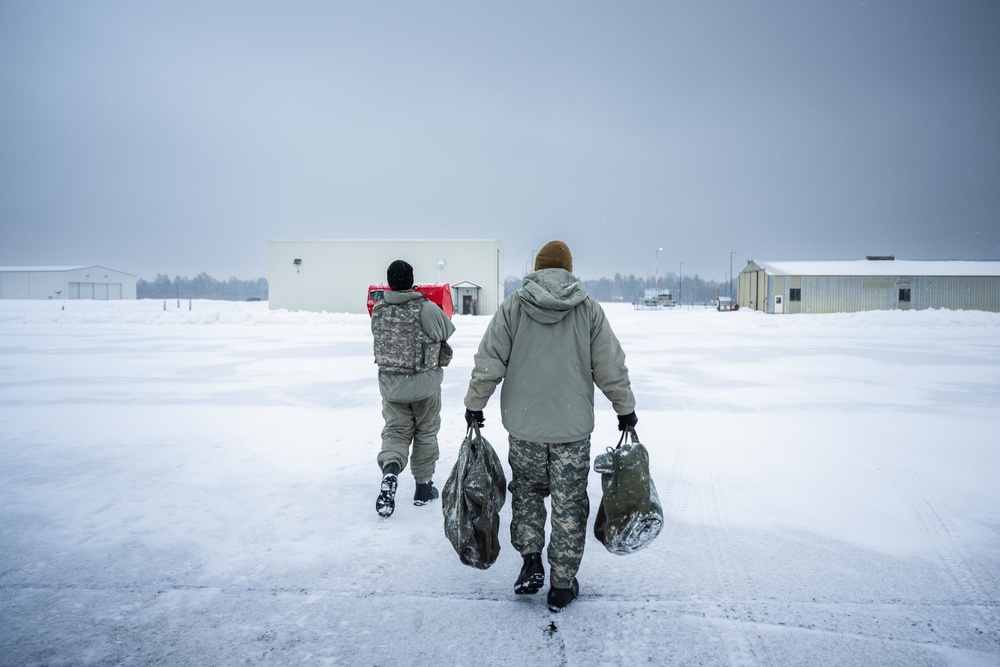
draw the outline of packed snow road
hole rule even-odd
[[[628,356],[639,423],[668,521],[652,546],[631,556],[613,556],[591,535],[580,574],[581,598],[558,615],[547,612],[544,595],[512,595],[520,561],[505,532],[499,561],[486,572],[462,566],[444,535],[440,504],[410,505],[414,481],[403,471],[395,515],[383,520],[374,512],[381,413],[367,316],[269,312],[266,303],[185,302],[165,311],[161,302],[0,302],[0,665],[636,665],[995,665],[1000,664],[1000,467],[1000,315],[980,313],[927,312],[776,316],[703,310],[636,311],[621,303],[604,306]],[[438,486],[443,485],[464,433],[462,398],[486,318],[456,316],[455,359],[446,372]],[[617,442],[616,417],[599,393],[592,455]],[[496,396],[487,408],[485,434],[505,462],[507,446]],[[591,475],[592,511],[600,498],[600,476]]]

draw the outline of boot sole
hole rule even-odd
[[[395,495],[398,483],[396,475],[388,475],[383,478],[379,496],[376,501],[376,510],[379,515],[385,518],[393,514],[395,506]]]
[[[388,517],[392,515],[395,507],[394,498],[390,497],[383,493],[378,498],[376,502],[376,510],[379,515],[383,517]]]
[[[515,585],[514,592],[519,595],[530,594],[535,594],[544,586],[545,578],[544,573],[536,573],[529,576],[525,581]]]
[[[548,608],[550,612],[556,613],[560,612],[574,602],[578,598],[574,597],[564,604],[565,605],[560,606],[552,604],[548,604]]]

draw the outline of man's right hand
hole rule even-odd
[[[466,408],[465,415],[465,419],[468,427],[471,428],[475,420],[479,427],[483,427],[485,423],[484,415],[482,410],[473,411]]]

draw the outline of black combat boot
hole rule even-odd
[[[517,594],[535,594],[544,584],[545,578],[544,567],[542,561],[541,553],[531,553],[523,556],[523,565],[518,578],[515,584],[514,591]]]
[[[579,584],[575,576],[569,588],[550,588],[547,600],[548,607],[551,612],[559,612],[571,603],[578,597],[579,591]]]
[[[437,488],[433,486],[432,480],[425,483],[417,483],[414,496],[414,505],[421,506],[439,497],[439,492]]]
[[[376,509],[378,514],[383,517],[390,517],[394,511],[395,503],[395,495],[398,484],[398,474],[400,470],[398,463],[388,463],[383,470],[383,476],[380,489],[380,493],[376,501]]]

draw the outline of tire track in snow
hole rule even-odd
[[[242,554],[253,563],[251,575],[257,576],[268,568],[267,559],[277,539],[277,533],[274,526],[274,517],[276,510],[273,503],[266,503],[267,494],[257,490],[245,493],[238,493],[236,506],[240,518],[239,525],[233,527],[232,532],[242,547]],[[208,450],[214,467],[231,487],[239,488],[256,486],[260,488],[261,483],[286,482],[290,479],[287,474],[239,444],[217,444]]]
[[[673,539],[677,531],[678,522],[677,517],[683,514],[690,504],[693,490],[693,485],[684,481],[690,447],[679,443],[674,445],[674,454],[669,473],[665,478],[657,476],[651,473],[664,516],[664,524],[655,541],[673,543]],[[664,451],[661,447],[658,451],[654,448],[647,446],[647,450],[654,449],[650,453],[651,460],[659,459]]]
[[[705,442],[700,450],[700,458],[693,467],[695,483],[699,490],[697,510],[701,520],[701,531],[707,542],[705,550],[710,560],[716,579],[720,584],[718,612],[720,621],[721,639],[725,642],[730,664],[739,667],[759,664],[756,656],[763,651],[764,643],[758,634],[752,642],[746,631],[750,629],[745,623],[734,618],[736,611],[735,606],[725,601],[747,600],[749,596],[745,583],[747,575],[738,556],[734,553],[732,532],[728,528],[724,502],[718,487],[714,461],[718,455],[718,446]],[[762,664],[769,664],[765,654],[761,660]]]
[[[927,544],[931,546],[952,588],[961,600],[966,600],[970,603],[957,605],[974,610],[982,626],[982,631],[987,633],[994,644],[1000,647],[1000,617],[996,610],[996,601],[991,599],[981,582],[982,578],[976,574],[966,558],[958,541],[961,535],[955,527],[953,519],[941,508],[931,500],[925,490],[929,485],[917,475],[911,474],[897,481],[895,485],[911,508]]]
[[[747,634],[748,627],[744,621],[737,619],[735,605],[727,604],[724,600],[745,600],[749,597],[745,584],[746,574],[737,555],[733,552],[731,531],[727,529],[724,502],[717,487],[714,460],[719,454],[719,447],[708,439],[695,442],[676,442],[677,450],[671,471],[671,479],[661,498],[666,524],[658,539],[672,539],[676,531],[677,521],[670,521],[668,513],[673,512],[677,517],[687,513],[690,507],[700,524],[696,532],[705,542],[702,552],[708,556],[716,580],[720,585],[720,603],[705,615],[719,620],[720,636],[725,645],[730,664],[739,667],[757,665],[759,660],[755,657],[763,652],[764,642],[758,635],[753,645]],[[671,397],[671,412],[681,427],[672,432],[688,435],[698,433],[701,427],[693,422],[691,415],[697,411],[691,400],[681,391]],[[768,664],[766,653],[761,660],[762,664]]]

